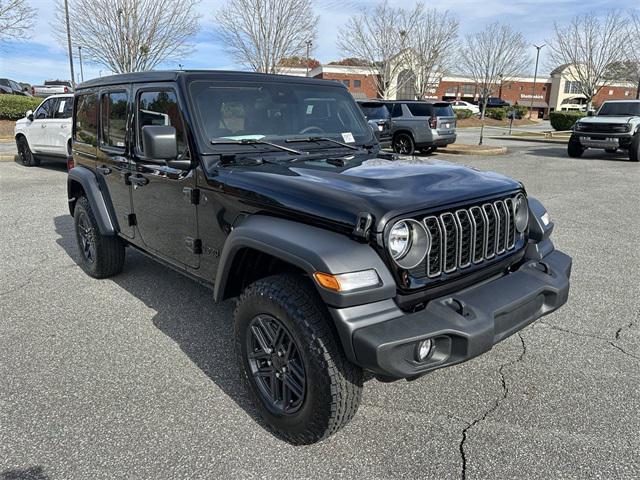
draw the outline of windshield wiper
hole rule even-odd
[[[243,139],[239,140],[211,140],[210,143],[214,145],[234,144],[239,145],[265,145],[273,147],[278,149],[284,151],[297,155],[303,155],[303,153],[297,150],[293,149],[274,143],[262,140],[254,139]]]
[[[338,145],[354,150],[360,150],[360,147],[341,142],[330,138],[324,137],[314,136],[312,137],[301,138],[289,139],[285,140],[286,143],[293,143],[310,142],[317,143],[323,141],[329,142]]]

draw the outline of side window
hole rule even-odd
[[[98,126],[97,122],[98,118],[98,106],[97,95],[93,94],[86,94],[76,97],[77,106],[76,109],[76,118],[74,130],[74,140],[79,142],[96,146],[97,142]]]
[[[66,119],[71,118],[73,110],[73,97],[62,97],[64,98],[59,98],[59,100],[54,113],[54,118],[59,119]]]
[[[119,148],[125,148],[127,119],[128,93],[122,92],[113,92],[102,94],[101,115],[101,144],[105,146]]]
[[[401,117],[402,115],[402,108],[401,104],[397,103],[393,104],[389,104],[388,107],[390,111],[391,117],[394,118]]]
[[[41,120],[54,118],[53,117],[56,102],[58,101],[54,98],[46,100],[44,103],[43,102],[40,106],[36,111],[34,117]]]
[[[139,94],[138,99],[137,112],[138,132],[137,136],[138,140],[138,148],[143,151],[142,139],[141,133],[142,127],[149,125],[171,125],[176,129],[176,133],[178,144],[178,151],[183,155],[187,154],[187,146],[183,123],[179,107],[175,93],[170,90],[161,90],[157,91],[144,91]]]
[[[409,110],[414,117],[427,117],[431,116],[433,111],[431,105],[427,104],[419,103],[408,103],[407,106]]]

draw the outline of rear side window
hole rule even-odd
[[[74,140],[83,143],[97,146],[98,124],[98,106],[97,95],[93,94],[86,94],[76,97],[76,119],[74,131]]]
[[[414,117],[431,117],[433,109],[432,110],[432,105],[428,104],[418,103],[408,103],[407,106],[409,110]]]
[[[110,147],[121,148],[125,148],[127,114],[128,94],[122,90],[121,92],[111,92],[102,95],[101,117],[102,135],[102,145]]]
[[[73,110],[73,98],[71,97],[68,98],[64,97],[59,99],[58,103],[55,109],[54,118],[59,119],[66,119],[71,118]]]
[[[168,125],[172,126],[176,129],[176,133],[178,145],[178,150],[181,154],[185,154],[187,149],[184,128],[177,98],[174,92],[170,90],[162,90],[158,91],[144,91],[138,95],[138,148],[143,152],[142,137],[141,132],[143,127],[149,125]]]

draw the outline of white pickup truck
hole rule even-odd
[[[73,105],[74,99],[73,94],[51,96],[44,100],[34,112],[28,110],[25,117],[17,121],[14,132],[18,153],[22,162],[26,166],[39,165],[42,159],[53,159],[66,160],[71,153],[71,138]]]
[[[31,92],[33,96],[45,98],[54,95],[73,93],[74,91],[73,87],[70,82],[66,81],[59,81],[56,80],[52,81],[45,81],[44,85],[32,86]]]

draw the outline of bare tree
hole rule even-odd
[[[420,13],[424,10],[419,3],[413,10],[408,10],[391,6],[386,1],[376,6],[373,10],[365,10],[349,19],[346,25],[339,31],[337,45],[343,55],[365,60],[370,73],[375,80],[378,96],[388,99],[401,72],[407,68],[407,60],[404,56],[408,53],[411,38]]]
[[[633,43],[630,38],[626,38],[628,22],[624,15],[614,10],[609,12],[603,17],[599,17],[594,13],[585,14],[574,17],[567,25],[554,24],[554,36],[548,43],[550,49],[548,59],[556,65],[568,65],[564,75],[570,80],[576,82],[577,89],[585,96],[588,109],[600,89],[610,84],[612,79],[609,73],[612,64],[623,59],[628,42]]]
[[[259,72],[270,73],[278,73],[282,67],[281,61],[286,58],[296,56],[305,57],[306,42],[316,40],[318,16],[314,14],[311,0],[229,0],[217,13],[215,19],[219,24],[219,36],[229,52],[237,62]]]
[[[488,100],[494,91],[502,82],[509,81],[525,71],[529,58],[526,53],[526,43],[522,34],[513,30],[508,26],[497,22],[488,26],[481,32],[467,35],[460,53],[461,66],[476,82],[481,98],[481,117],[482,123],[479,144],[482,144],[485,114]]]
[[[640,99],[640,52],[635,41],[628,41],[625,50],[626,54],[625,57],[626,71],[623,78],[635,84],[636,86],[636,99]],[[633,11],[630,15],[627,37],[629,39],[636,39],[640,38],[640,15]]]
[[[69,0],[70,31],[73,44],[82,46],[83,55],[90,61],[103,65],[115,73],[121,73],[151,70],[162,62],[173,59],[179,59],[192,52],[192,46],[188,43],[190,38],[197,33],[199,17],[195,9],[200,0]],[[63,4],[58,2],[53,25],[60,40],[66,37]]]
[[[455,57],[459,24],[457,20],[447,11],[441,12],[435,9],[423,9],[419,3],[419,12],[409,40],[410,47],[414,55],[413,61],[414,65],[416,94],[419,99],[425,98],[431,89],[436,88],[442,77],[450,67]]]
[[[30,37],[29,32],[33,25],[33,19],[36,13],[25,0],[0,0],[0,44],[10,39]]]

